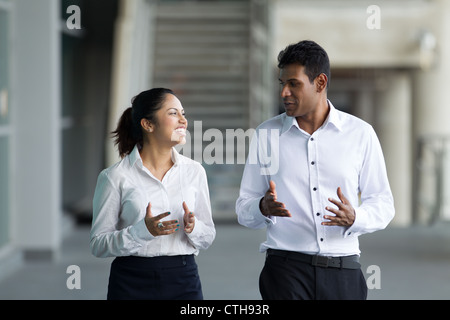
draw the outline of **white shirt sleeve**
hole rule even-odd
[[[108,177],[106,171],[102,171],[99,175],[93,201],[93,218],[90,237],[90,246],[92,254],[97,257],[104,257],[130,255],[138,252],[145,242],[154,239],[154,238],[148,230],[143,218],[136,223],[121,230],[117,230],[117,224],[121,206],[121,200],[118,188],[114,186]]]
[[[361,195],[361,205],[355,209],[355,220],[353,225],[345,231],[345,236],[355,233],[358,235],[372,232],[384,229],[393,218],[395,213],[393,196],[391,192],[386,170],[385,163],[380,143],[373,129],[371,129],[368,143],[365,151],[364,160],[360,173],[360,179],[359,184]]]
[[[214,224],[212,218],[210,200],[209,191],[206,173],[203,167],[200,167],[197,180],[198,192],[196,199],[196,206],[194,214],[195,216],[195,226],[192,232],[187,235],[190,242],[193,246],[200,250],[205,250],[210,246],[215,238],[216,233]]]
[[[257,155],[258,151],[257,146],[257,135],[255,134],[252,139],[251,145],[249,151],[249,155],[244,170],[241,182],[239,197],[236,202],[236,211],[238,218],[238,222],[242,225],[254,229],[260,229],[265,227],[270,224],[274,224],[276,221],[275,217],[266,217],[261,213],[259,205],[261,199],[269,188],[269,182],[270,176],[263,174],[259,162]]]

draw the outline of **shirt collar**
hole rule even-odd
[[[143,163],[137,146],[136,144],[132,151],[128,156],[129,157],[130,165],[133,166],[138,162],[141,165],[139,166],[143,166]],[[180,159],[179,154],[175,148],[172,148],[172,150],[171,157],[175,167],[179,165]]]
[[[172,155],[171,153],[172,160],[173,162],[175,167],[177,167],[180,162],[180,156],[177,150],[173,147],[172,150]]]
[[[328,99],[327,102],[330,109],[329,114],[327,118],[321,128],[325,128],[328,124],[334,125],[333,126],[340,131],[342,130],[342,124],[338,111]],[[280,134],[280,135],[288,131],[292,126],[296,126],[299,129],[301,129],[298,124],[295,118],[296,117],[285,116]]]
[[[328,123],[333,125],[334,127],[340,131],[342,131],[342,121],[338,111],[329,100],[327,100],[330,108],[330,111],[326,121],[325,120],[324,126],[328,124]]]
[[[136,144],[132,151],[128,156],[130,162],[130,166],[134,166],[136,162],[139,162],[142,167],[142,163],[143,164],[138,148],[138,147]]]

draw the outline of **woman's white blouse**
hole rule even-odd
[[[216,232],[212,217],[207,179],[205,171],[202,165],[180,154],[172,148],[172,159],[174,164],[161,181],[155,178],[144,165],[136,146],[131,153],[114,165],[102,171],[99,175],[93,201],[93,218],[90,237],[90,247],[93,254],[98,257],[125,256],[131,255],[147,257],[198,254],[200,249],[207,249],[214,240]],[[148,230],[144,221],[147,206],[150,201],[153,216],[166,212],[172,213],[160,221],[178,220],[180,225],[179,230],[172,234],[154,237]],[[184,210],[182,204],[184,200],[190,211],[195,214],[195,229],[189,234],[184,233]]]

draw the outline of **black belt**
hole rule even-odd
[[[281,250],[269,249],[267,251],[267,256],[272,255],[282,257],[296,261],[304,262],[314,266],[326,268],[333,268],[356,269],[360,269],[359,256],[355,255],[339,257],[332,257],[316,255],[310,255],[297,252]]]

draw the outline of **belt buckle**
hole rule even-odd
[[[329,265],[330,258],[326,256],[324,256],[314,255],[312,261],[312,265],[315,266],[327,268]]]

